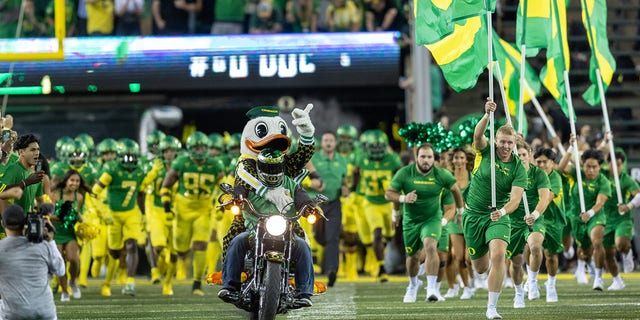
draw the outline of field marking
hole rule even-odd
[[[289,313],[287,318],[292,319],[355,319],[357,316],[357,310],[355,301],[356,293],[355,284],[351,283],[341,283],[340,285],[328,289],[328,293],[321,296],[313,297],[314,304],[313,307],[300,310],[293,311]]]

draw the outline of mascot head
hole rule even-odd
[[[283,153],[287,153],[291,144],[291,139],[287,136],[288,128],[286,122],[279,115],[278,107],[272,106],[260,106],[251,109],[246,114],[250,120],[248,121],[243,130],[240,146],[241,150],[241,154],[245,155],[256,156],[264,149],[268,148],[277,150]]]

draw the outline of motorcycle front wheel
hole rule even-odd
[[[268,320],[275,319],[278,310],[278,306],[280,298],[280,293],[282,278],[282,264],[274,261],[267,261],[262,283],[260,290],[260,295],[258,315],[258,320]]]

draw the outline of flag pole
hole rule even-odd
[[[545,126],[552,138],[557,137],[557,133],[547,118],[547,117],[542,108],[533,91],[530,87],[527,82],[525,82],[526,88],[528,93],[531,98],[533,104],[543,122]],[[557,145],[561,155],[563,156],[566,152],[561,142]]]
[[[491,202],[492,210],[497,210],[496,189],[495,155],[495,127],[494,129],[495,117],[494,112],[490,112],[490,124],[489,122],[490,130],[490,151],[491,167],[490,171],[491,181]],[[485,1],[485,8],[487,9],[488,43],[489,89],[489,97],[492,102],[494,99],[493,76],[493,54],[492,35],[493,31],[492,22],[492,13],[488,5],[486,0]]]
[[[518,105],[519,109],[518,110],[518,133],[523,134],[524,120],[524,98],[525,76],[525,72],[526,58],[525,54],[526,50],[526,46],[523,41],[523,43],[521,46],[521,58],[520,79],[519,98]],[[526,21],[525,24],[526,26]]]
[[[577,140],[574,139],[573,147],[574,165],[576,169],[576,173],[577,185],[579,194],[580,206],[581,213],[586,212],[585,205],[584,193],[582,183],[582,177],[580,165],[580,161],[578,153],[578,147]],[[572,101],[571,91],[569,83],[568,71],[564,70],[564,76],[567,99],[569,111],[569,118],[572,136],[577,137],[576,132],[574,114],[574,110],[573,106]]]
[[[622,204],[623,200],[620,185],[617,163],[615,155],[615,150],[612,136],[607,107],[600,69],[596,69],[596,74],[600,96],[604,122],[606,138],[608,141],[611,163],[615,184],[618,204]]]

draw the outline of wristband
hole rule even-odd
[[[405,203],[406,197],[405,195],[400,195],[398,199],[399,202],[401,203]]]
[[[460,215],[461,216],[464,212],[464,207],[460,207],[462,208],[456,208],[456,215]]]
[[[630,211],[634,209],[634,206],[631,202],[626,204],[627,207]]]
[[[506,209],[504,208],[502,208],[498,210],[500,213],[501,217],[506,215],[507,213],[506,214]]]
[[[534,218],[536,220],[539,218],[540,214],[537,210],[534,210],[531,214]]]
[[[591,209],[586,212],[589,216],[591,218],[595,215],[595,211],[592,209]]]
[[[448,220],[446,218],[442,218],[441,222],[441,226],[443,227],[447,225],[448,224]]]

